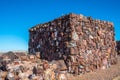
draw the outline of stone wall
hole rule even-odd
[[[117,55],[116,52],[116,47],[115,49],[116,44],[114,38],[114,28],[113,23],[99,20],[93,19],[90,17],[86,17],[82,15],[78,15],[74,14],[71,13],[71,14],[66,15],[47,23],[42,24],[32,27],[29,31],[30,35],[29,44],[29,53],[31,54],[35,54],[36,52],[40,52],[41,58],[41,59],[45,59],[49,61],[63,59],[65,62],[67,66],[69,72],[72,73],[79,74],[87,72],[94,71],[94,69],[102,68],[103,69],[110,67],[111,64],[115,64]]]
[[[116,46],[118,55],[120,55],[120,41],[116,41]]]

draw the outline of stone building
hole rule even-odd
[[[86,17],[82,15],[79,15],[71,13],[67,15],[65,15],[54,20],[46,23],[37,25],[29,29],[29,53],[31,54],[35,54],[36,52],[40,52],[40,55],[42,59],[45,59],[50,61],[52,60],[56,60],[63,59],[65,62],[67,66],[69,71],[73,73],[78,73],[88,71],[88,72],[95,69],[100,68],[106,68],[110,66],[112,64],[116,63],[116,57],[117,57],[116,53],[116,49],[115,47],[116,45],[114,37],[114,28],[113,23],[105,21],[97,20],[99,19],[94,19],[91,17]]]

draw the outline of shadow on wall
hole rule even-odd
[[[118,55],[120,55],[120,41],[116,41],[116,46]]]

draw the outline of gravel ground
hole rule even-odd
[[[118,63],[116,65],[112,65],[110,68],[102,70],[96,70],[95,72],[87,73],[83,75],[75,76],[69,75],[72,76],[68,79],[71,80],[120,80],[120,56],[118,56]]]

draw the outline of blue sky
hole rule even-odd
[[[46,22],[65,14],[72,12],[78,14],[82,14],[86,16],[91,16],[96,19],[99,19],[113,22],[115,27],[115,38],[116,40],[120,40],[120,18],[120,0],[0,0],[0,51],[19,50],[27,50],[28,46],[28,42],[29,36],[28,29],[33,26],[37,24]]]

